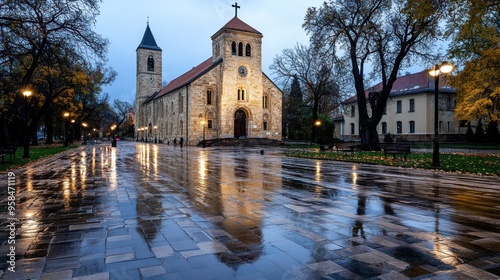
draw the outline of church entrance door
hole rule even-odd
[[[241,137],[242,136],[247,136],[246,129],[246,113],[242,110],[238,110],[235,112],[234,121],[234,137],[237,138]]]

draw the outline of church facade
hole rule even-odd
[[[136,126],[137,140],[155,141],[157,139],[164,142],[182,139],[186,145],[198,145],[203,139],[242,138],[265,138],[282,140],[282,92],[262,71],[262,34],[235,16],[212,36],[212,56],[187,72],[169,82],[166,86],[162,88],[162,49],[158,47],[148,24],[142,40],[136,51],[137,59],[136,98]]]

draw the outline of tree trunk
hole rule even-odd
[[[361,148],[363,150],[368,150],[366,151],[375,150],[380,150],[380,145],[378,135],[376,128],[376,126],[370,125],[365,125],[360,128]]]
[[[52,111],[49,107],[44,115],[44,120],[46,127],[46,144],[53,144],[54,130],[54,128],[52,120]]]

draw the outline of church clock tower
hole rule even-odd
[[[151,96],[162,89],[162,49],[158,47],[152,33],[148,23],[141,42],[136,51],[136,96],[135,100],[136,116],[136,129],[147,126],[147,113],[143,105],[147,98]]]

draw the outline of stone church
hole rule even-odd
[[[141,140],[171,142],[182,137],[186,145],[198,145],[203,139],[242,138],[265,138],[281,140],[282,134],[282,92],[262,71],[262,60],[261,51],[263,34],[258,31],[235,16],[211,37],[212,43],[212,56],[185,73],[169,82],[166,86],[162,88],[162,50],[156,43],[148,23],[140,45],[136,48],[137,60],[136,97],[136,125],[137,139]]]

